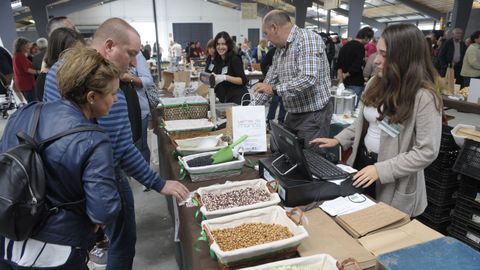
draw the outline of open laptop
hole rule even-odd
[[[324,180],[336,180],[348,178],[350,175],[311,149],[303,149],[303,140],[282,125],[271,121],[270,123],[272,136],[278,146],[281,155],[272,162],[272,166],[280,175],[286,175],[292,171],[295,170],[306,176],[311,180],[317,179]]]

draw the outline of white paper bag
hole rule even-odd
[[[232,122],[233,142],[243,135],[248,135],[248,139],[239,146],[243,148],[244,152],[267,152],[267,147],[266,126],[265,107],[263,106],[234,106],[232,109]]]

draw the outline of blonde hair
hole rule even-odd
[[[110,87],[112,81],[120,78],[121,71],[95,50],[90,48],[75,48],[66,50],[62,57],[62,63],[57,72],[57,84],[61,94],[64,98],[73,102],[79,105],[87,103],[87,95],[90,90],[102,94],[109,94],[112,90]]]
[[[215,44],[214,39],[210,39],[207,44],[207,49],[210,48],[215,48]]]
[[[266,39],[262,39],[259,41],[259,45],[261,45],[266,46],[267,44],[267,43]]]

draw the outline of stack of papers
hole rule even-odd
[[[359,211],[350,214],[340,215],[335,218],[336,222],[355,238],[358,238],[367,234],[383,230],[397,228],[411,221],[410,220],[409,216],[405,213],[382,202],[379,203]]]
[[[333,200],[326,201],[320,205],[320,208],[331,216],[343,215],[355,212],[366,208],[375,205],[375,202],[371,200],[365,196],[361,194],[356,193],[356,194],[344,197],[339,197]]]

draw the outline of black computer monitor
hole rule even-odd
[[[291,165],[291,166],[298,165],[295,169],[299,173],[303,174],[308,179],[312,180],[312,174],[304,157],[303,150],[304,140],[289,130],[281,124],[270,121],[271,129],[271,133],[278,147],[278,151],[286,156],[286,158]],[[277,165],[275,169],[279,170]],[[285,172],[279,171],[280,174]],[[285,169],[285,165],[281,167]]]

